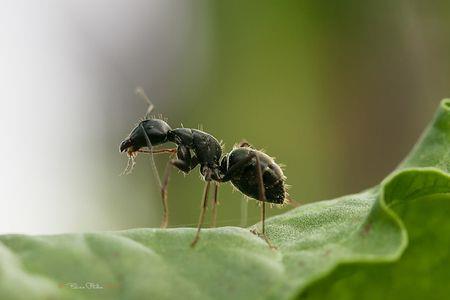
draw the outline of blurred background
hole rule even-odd
[[[119,177],[126,164],[126,157],[118,152],[119,143],[145,113],[146,104],[134,95],[135,86],[142,85],[156,106],[156,111],[169,119],[170,126],[200,127],[223,141],[228,152],[243,137],[284,164],[292,198],[304,203],[322,200],[356,192],[376,184],[391,172],[412,147],[442,98],[450,96],[450,2],[446,1],[198,1],[137,0],[18,1],[2,0],[0,14],[0,232],[43,233],[106,230],[159,226],[162,211],[157,184],[147,157],[139,156],[133,174]],[[197,168],[188,177],[173,171],[169,188],[170,226],[196,226],[203,187]],[[248,210],[247,226],[258,221],[259,212],[254,200],[247,202],[226,183],[220,190],[219,225],[239,225],[243,223],[242,211]],[[157,156],[156,161],[162,174],[168,156]],[[287,209],[272,208],[269,214],[279,214]]]

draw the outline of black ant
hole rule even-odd
[[[134,161],[134,157],[139,153],[159,154],[164,153],[176,154],[176,159],[170,159],[166,167],[165,173],[162,184],[156,172],[161,188],[161,194],[163,205],[163,219],[160,227],[166,228],[168,224],[168,214],[167,189],[172,165],[186,174],[200,164],[200,172],[205,183],[200,216],[195,237],[190,246],[195,246],[199,239],[201,227],[204,221],[210,184],[214,181],[213,216],[213,225],[215,224],[216,208],[219,183],[230,181],[240,191],[249,197],[262,202],[261,210],[262,231],[259,235],[265,239],[269,246],[273,247],[265,235],[265,208],[266,202],[275,204],[294,203],[288,196],[285,183],[286,178],[280,166],[268,155],[251,147],[246,141],[242,142],[229,153],[222,156],[222,148],[220,142],[213,136],[200,130],[188,128],[179,128],[173,129],[162,119],[148,118],[154,106],[140,87],[135,91],[148,102],[149,106],[145,119],[140,122],[120,145],[120,152],[126,152],[130,160]],[[177,148],[161,149],[152,148],[168,142],[176,143]],[[155,170],[154,162],[152,157],[152,164]]]

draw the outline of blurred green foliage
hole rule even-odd
[[[165,106],[163,112],[173,126],[201,127],[225,142],[225,151],[244,138],[285,165],[292,198],[304,203],[355,191],[367,187],[391,170],[412,144],[439,100],[448,94],[450,60],[447,54],[450,49],[450,25],[445,10],[449,8],[446,2],[427,3],[402,1],[344,1],[336,2],[298,1],[204,1],[195,3],[194,16],[202,30],[208,31],[210,51],[205,51],[206,71],[202,76],[198,75],[198,57],[204,54],[197,44],[183,51],[184,55],[174,80],[168,84],[173,90],[172,99],[166,99],[174,106]],[[201,199],[202,185],[195,171],[186,177],[173,174],[170,187],[171,225],[195,224]],[[232,188],[225,184],[220,192],[219,225],[240,224],[242,204],[241,193],[231,193]],[[249,220],[258,221],[258,210],[252,200],[248,206]],[[142,174],[152,183],[150,171],[146,169]],[[165,158],[158,159],[160,170],[164,169]],[[152,203],[159,204],[158,194],[154,192]],[[153,217],[159,215],[160,207],[154,207]],[[160,219],[152,219],[151,225],[157,226]],[[284,210],[274,209],[268,213],[277,214]],[[193,25],[192,32],[187,32],[187,36],[197,34]]]

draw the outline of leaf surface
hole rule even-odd
[[[390,299],[441,298],[449,294],[450,264],[449,246],[450,214],[450,100],[443,100],[434,119],[410,154],[397,169],[378,185],[361,193],[302,206],[268,220],[267,225],[268,236],[279,250],[273,251],[259,238],[245,228],[227,227],[203,230],[200,242],[194,250],[188,246],[196,231],[191,228],[165,229],[136,229],[124,231],[44,236],[4,235],[0,237],[0,299],[255,299],[288,299],[292,298],[317,299],[379,299],[383,297]]]

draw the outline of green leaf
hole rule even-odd
[[[373,299],[398,299],[431,298],[442,299],[450,294],[450,256],[448,251],[450,244],[450,175],[450,100],[443,100],[433,121],[411,153],[400,166],[379,185],[361,193],[306,205],[269,219],[267,223],[268,236],[277,247],[277,251],[270,250],[265,243],[247,229],[230,227],[203,230],[200,242],[194,250],[188,246],[196,231],[191,228],[169,229],[137,229],[125,231],[47,236],[6,235],[0,237],[0,299],[249,299],[285,299],[298,297],[308,299]]]

